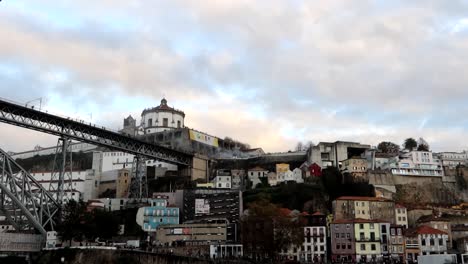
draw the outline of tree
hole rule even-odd
[[[303,142],[298,142],[295,148],[295,151],[302,151],[304,147],[302,143]]]
[[[419,146],[418,144],[417,151],[429,151],[429,146],[425,144],[420,144]]]
[[[415,139],[413,138],[407,138],[404,142],[403,147],[404,145],[404,148],[410,151],[411,151],[417,148],[418,145]]]
[[[303,241],[303,229],[298,217],[284,214],[277,205],[271,203],[266,199],[261,199],[248,204],[248,213],[241,219],[242,240],[246,253],[258,258],[275,258],[277,253],[291,246],[299,246]]]
[[[418,145],[417,150],[420,151],[429,151],[430,147],[427,141],[425,141],[421,136],[418,141]]]
[[[70,200],[65,206],[62,212],[62,222],[56,227],[59,235],[63,241],[69,241],[70,245],[72,240],[81,241],[85,238],[89,240],[93,240],[97,237],[101,238],[108,239],[117,234],[119,229],[119,219],[111,212],[96,209],[90,212],[86,211],[86,205],[82,200],[78,201]]]
[[[377,147],[378,150],[383,153],[396,154],[399,152],[400,148],[397,144],[387,141],[382,141],[384,142],[380,142]]]
[[[86,204],[81,200],[78,202],[74,200],[70,200],[64,207],[62,211],[62,221],[58,224],[57,229],[58,234],[61,238],[63,242],[68,240],[70,244],[72,240],[82,241],[84,233],[85,228],[84,224],[85,222]]]

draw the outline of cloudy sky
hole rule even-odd
[[[164,95],[171,106],[186,111],[186,125],[219,137],[229,136],[269,151],[286,151],[293,148],[297,141],[324,141],[349,140],[372,144],[387,140],[401,144],[406,137],[424,137],[436,151],[468,149],[468,2],[455,0],[375,1],[359,0],[293,1],[277,0],[260,1],[237,0],[183,0],[131,1],[111,0],[89,1],[26,1],[5,0],[0,2],[0,97],[23,103],[41,97],[44,109],[50,112],[75,117],[117,129],[122,126],[122,118],[130,114],[139,117],[144,108],[158,105]],[[55,138],[0,123],[0,148],[16,151],[31,149],[36,144],[44,146],[55,144]]]

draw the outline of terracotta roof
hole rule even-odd
[[[400,204],[395,204],[395,208],[402,208],[406,209],[406,207]]]
[[[178,113],[185,117],[185,113],[183,111],[179,110],[178,110],[167,105],[167,100],[164,98],[163,98],[159,106],[147,109],[144,109],[142,113],[142,117],[145,113],[150,112],[154,112],[161,111]]]
[[[306,212],[303,212],[299,215],[304,216],[309,216],[310,214]]]
[[[293,212],[290,209],[286,208],[279,208],[278,211],[279,214],[283,216],[288,216]]]
[[[324,216],[324,214],[321,214],[323,213],[316,211],[318,212],[316,212],[313,214],[311,215],[314,216]]]
[[[389,223],[388,221],[376,219],[364,219],[358,218],[356,219],[341,219],[335,220],[331,223],[336,224],[344,224],[365,223]]]
[[[414,236],[422,234],[432,234],[436,235],[438,234],[443,235],[447,235],[447,233],[437,229],[427,226],[419,226],[419,227],[411,229],[409,229],[405,232],[405,236]]]
[[[358,196],[343,196],[339,197],[335,200],[345,200],[362,201],[392,201],[392,200],[380,197],[376,197]]]
[[[253,168],[248,170],[249,171],[267,171],[267,170],[259,166],[257,166]]]
[[[350,219],[337,219],[339,220],[335,220],[331,223],[334,224],[350,224],[354,223],[354,220]]]
[[[425,216],[421,216],[417,221],[417,223],[424,223],[437,221],[438,222],[450,222],[450,220],[445,218],[433,216],[434,215],[427,215]]]

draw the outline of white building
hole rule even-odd
[[[403,227],[408,228],[408,222],[407,209],[403,206],[398,204],[396,205],[395,206],[395,221],[396,225],[401,226],[405,226]]]
[[[413,151],[400,155],[399,159],[391,160],[386,164],[382,165],[382,169],[390,169],[394,175],[424,176],[428,176],[443,177],[444,174],[441,162],[436,155],[429,151]]]
[[[443,166],[445,166],[453,168],[459,165],[466,165],[468,161],[468,153],[465,151],[461,152],[442,152],[437,154]]]
[[[292,181],[296,182],[297,183],[303,183],[304,181],[302,177],[302,170],[298,168],[297,168],[292,171],[290,170],[283,172],[277,173],[277,183]]]
[[[268,180],[268,184],[271,186],[276,186],[278,184],[278,180],[277,175],[275,172],[269,172],[267,175]]]
[[[285,251],[281,252],[281,254],[291,260],[295,260],[302,261],[309,263],[316,262],[325,261],[327,255],[326,230],[326,226],[305,226],[304,229],[304,240],[303,244],[299,247],[292,247]]]
[[[44,147],[36,146],[34,150],[31,150],[22,152],[18,152],[11,155],[13,159],[23,159],[30,158],[36,156],[55,154],[57,149],[57,147],[56,146],[48,147]],[[88,143],[75,142],[70,144],[70,148],[72,152],[84,152],[96,149],[96,146]]]
[[[248,179],[252,182],[252,189],[254,189],[257,185],[257,184],[261,183],[261,178],[266,178],[268,174],[268,170],[266,170],[258,166],[248,170],[247,175],[248,175]]]
[[[213,180],[213,181],[215,188],[222,189],[231,189],[232,187],[232,185],[231,176],[221,176],[217,175]]]
[[[80,198],[86,201],[91,198],[94,191],[95,181],[94,176],[91,170],[84,170],[82,171],[75,171],[66,173],[64,180],[65,182],[64,201],[70,200],[72,199],[78,201]],[[50,190],[51,184],[53,190],[57,190],[58,186],[58,180],[56,179],[52,181],[52,172],[34,172],[30,174],[47,190]],[[71,175],[71,182],[72,188],[67,190],[69,183],[69,175]],[[58,173],[56,173],[57,177],[58,179]]]
[[[143,129],[144,134],[150,134],[170,130],[184,127],[184,121],[185,115],[183,111],[175,109],[167,105],[167,100],[163,98],[160,105],[156,107],[143,110],[141,117],[141,126]]]

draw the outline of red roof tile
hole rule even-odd
[[[311,215],[314,216],[323,216],[325,215],[318,211],[313,214]]]
[[[290,209],[286,208],[279,208],[278,211],[279,214],[283,216],[288,216],[293,212]]]
[[[342,196],[340,197],[339,197],[335,200],[342,200],[365,201],[386,201],[391,202],[392,200],[380,197],[376,197],[360,196]]]
[[[405,232],[405,236],[415,236],[421,234],[432,234],[436,235],[439,234],[443,235],[447,235],[447,233],[437,229],[427,226],[419,226],[419,227],[411,229],[409,229]]]

